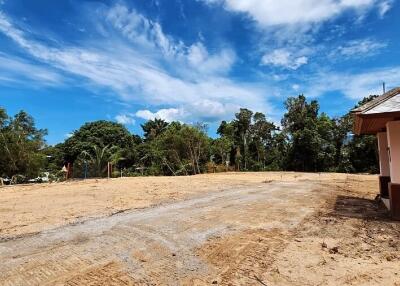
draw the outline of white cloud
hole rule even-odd
[[[63,84],[63,80],[61,76],[56,72],[45,67],[33,64],[23,59],[14,57],[6,56],[0,53],[0,81],[13,83],[24,84],[28,83],[32,86],[32,82],[42,85],[50,86],[54,86],[58,85]]]
[[[245,15],[256,23],[261,33],[265,34],[265,41],[261,40],[256,49],[263,54],[261,61],[262,64],[285,68],[295,70],[301,66],[307,64],[312,53],[307,53],[302,55],[296,52],[294,56],[291,52],[296,50],[300,50],[306,47],[316,47],[316,36],[321,30],[322,24],[326,23],[349,12],[353,14],[358,23],[363,20],[369,12],[374,11],[383,17],[392,6],[393,0],[297,0],[282,0],[278,1],[274,0],[197,0],[213,5],[221,5],[226,10]],[[330,37],[336,38],[339,36],[336,33]],[[351,52],[351,50],[345,50],[342,52]]]
[[[300,89],[300,85],[296,84],[293,84],[292,87],[293,90],[298,91]]]
[[[390,10],[394,1],[390,0],[391,1],[381,1],[378,6],[379,10],[378,12],[379,12],[380,17],[384,17],[386,13]]]
[[[91,43],[91,46],[69,47],[50,47],[34,40],[31,34],[16,27],[5,15],[0,13],[0,31],[9,37],[21,48],[41,62],[76,76],[82,77],[95,87],[101,87],[110,88],[126,102],[140,102],[147,105],[168,107],[169,112],[163,111],[157,115],[171,118],[182,116],[171,111],[183,106],[185,114],[193,114],[193,120],[207,120],[226,113],[210,107],[210,101],[216,106],[221,106],[226,110],[234,106],[243,106],[265,112],[269,107],[264,90],[256,85],[231,80],[225,75],[230,69],[235,60],[235,54],[228,49],[219,50],[214,54],[210,54],[203,44],[197,43],[187,47],[165,35],[158,24],[150,21],[137,13],[117,6],[117,11],[113,11],[107,19],[115,27],[129,40],[129,44],[114,39],[110,41],[97,41],[98,45]],[[199,112],[200,108],[205,106],[209,107]],[[212,114],[207,113],[211,110]]]
[[[202,0],[210,4],[217,3],[222,4],[227,10],[245,13],[249,15],[262,26],[287,25],[317,23],[328,20],[339,15],[348,10],[353,10],[358,12],[362,12],[375,6],[380,1],[374,0],[303,0],[299,1],[287,0],[282,0],[278,1],[274,0]]]
[[[198,42],[190,46],[185,56],[188,63],[189,63],[190,67],[195,69],[202,74],[222,74],[228,72],[231,68],[234,63],[236,58],[235,54],[232,50],[226,49],[223,50],[219,53],[214,55],[210,55],[202,43]]]
[[[217,101],[213,101],[208,99],[204,99],[204,100],[194,102],[189,108],[196,111],[197,114],[203,114],[205,118],[209,120],[210,121],[212,121],[218,118],[225,118],[228,116],[232,116],[241,106],[237,103],[221,103]]]
[[[169,122],[173,121],[177,121],[193,123],[195,121],[199,119],[205,122],[212,122],[223,118],[227,118],[231,116],[238,111],[241,105],[229,103],[222,103],[215,101],[205,99],[203,100],[197,100],[192,103],[188,103],[177,108],[173,108],[161,109],[155,112],[148,110],[140,110],[135,113],[136,117],[141,118],[147,120],[151,120],[157,118],[162,119]]]
[[[300,84],[289,84],[285,91],[273,80],[290,82],[291,77],[289,72],[281,70],[282,74],[269,74],[268,83],[259,84],[242,82],[229,79],[229,73],[237,60],[235,52],[228,47],[210,50],[200,41],[188,44],[178,41],[164,33],[159,23],[152,21],[140,14],[121,5],[117,5],[104,13],[103,19],[98,19],[104,26],[105,31],[114,34],[105,40],[98,40],[79,46],[49,46],[35,40],[31,32],[20,29],[5,15],[0,12],[0,31],[10,38],[30,56],[43,64],[37,65],[0,56],[0,80],[6,81],[15,78],[14,74],[24,74],[35,81],[58,84],[63,81],[61,74],[68,73],[79,77],[79,84],[83,82],[95,87],[104,87],[112,90],[126,102],[139,102],[146,107],[133,114],[123,113],[116,115],[115,120],[124,124],[134,124],[134,117],[145,119],[161,118],[168,121],[203,121],[210,122],[231,117],[241,106],[269,113],[274,111],[268,101],[270,96],[275,96],[300,90]],[[341,91],[349,98],[359,99],[371,93],[379,93],[381,89],[381,82],[386,81],[389,86],[400,83],[400,67],[359,74],[331,73],[320,73],[304,80],[301,84],[301,89],[308,96],[318,96],[329,91]],[[282,31],[286,32],[281,41],[277,40],[276,46],[283,47],[264,53],[260,64],[292,70],[296,70],[307,64],[315,51],[297,46],[300,43],[313,43],[309,40],[296,42],[292,37],[301,25],[296,25],[284,30],[275,26],[268,30],[274,31],[275,40]],[[371,55],[380,51],[386,44],[377,42],[372,39],[363,39],[349,42],[335,50],[336,56],[349,57]],[[323,1],[313,3],[317,6],[324,5],[329,2],[336,8],[341,2],[342,11],[347,9],[370,8],[376,1],[355,0],[351,1]],[[314,22],[310,20],[296,20],[295,11],[286,12],[294,14],[290,17],[283,12],[282,24]],[[273,18],[265,22],[265,26],[275,25]],[[308,28],[301,28],[301,36],[303,40]],[[254,0],[249,0],[243,9],[254,4]],[[263,1],[260,5],[260,9],[266,9]],[[279,7],[281,1],[270,4]],[[289,3],[284,0],[280,9]],[[305,6],[312,0],[304,0]],[[293,40],[288,46],[287,38]]]
[[[292,54],[292,53],[285,49],[278,49],[268,53],[267,53],[262,57],[261,62],[262,65],[271,65],[284,68],[295,70],[304,65],[308,63],[308,58],[305,56],[296,56]]]
[[[134,10],[130,10],[125,6],[121,5],[117,5],[105,12],[107,21],[124,36],[134,43],[140,46],[145,53],[152,53],[156,57],[161,53],[165,57],[162,59],[167,61],[171,64],[178,65],[186,75],[187,70],[196,71],[196,76],[207,74],[219,74],[228,72],[235,61],[235,55],[233,51],[229,49],[224,49],[215,54],[209,54],[203,43],[197,42],[187,47],[182,41],[176,41],[164,33],[160,24],[149,19],[138,13]]]
[[[159,48],[165,55],[172,55],[178,52],[182,47],[183,43],[176,43],[164,34],[159,23],[152,21],[133,10],[128,9],[125,5],[117,4],[109,10],[104,13],[108,22],[112,24],[114,28],[121,32],[124,36],[133,42],[147,48]]]
[[[115,120],[119,123],[125,125],[134,125],[135,123],[135,119],[134,119],[132,114],[119,114],[115,116]]]
[[[181,121],[183,117],[183,110],[175,108],[171,108],[167,109],[161,109],[156,112],[152,112],[148,110],[141,110],[137,111],[135,115],[139,118],[141,118],[147,120],[162,119],[168,122],[177,121]]]
[[[349,73],[332,73],[334,72],[327,73],[321,72],[311,77],[307,82],[307,92],[304,93],[311,96],[320,96],[327,92],[340,91],[347,97],[354,100],[359,100],[371,94],[382,94],[382,82],[385,82],[388,88],[392,88],[398,86],[400,82],[400,66],[380,69],[372,70],[371,71],[353,74]]]
[[[347,57],[362,57],[369,56],[377,54],[380,50],[386,47],[388,45],[385,43],[370,39],[362,39],[360,40],[356,40],[350,41],[347,43],[338,47],[333,53],[333,55],[337,55]]]

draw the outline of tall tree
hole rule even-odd
[[[285,129],[291,141],[291,144],[288,156],[289,168],[296,171],[316,171],[317,169],[318,155],[321,143],[318,131],[317,124],[319,106],[317,101],[313,100],[309,104],[303,94],[297,97],[293,97],[286,99],[285,106],[287,110],[282,120],[282,125]]]
[[[217,162],[224,165],[229,164],[230,160],[230,155],[234,142],[228,137],[223,136],[212,141],[212,151],[214,158],[217,157]]]
[[[377,142],[376,136],[372,135],[352,135],[353,116],[350,112],[341,118],[339,127],[342,134],[347,133],[341,145],[340,156],[338,167],[338,171],[351,172],[358,172],[379,173],[379,160]],[[375,94],[362,99],[355,107],[356,108],[367,103],[377,97]]]
[[[0,108],[0,128],[3,129],[5,125],[8,118],[8,116],[6,112],[6,110],[1,107]]]
[[[203,131],[198,128],[177,122],[172,122],[157,136],[150,140],[146,140],[140,147],[140,168],[144,168],[147,174],[156,175],[180,175],[197,174],[202,172],[204,166],[208,159],[208,138]]]
[[[250,132],[252,140],[252,147],[253,145],[255,150],[256,156],[256,161],[257,163],[255,168],[258,170],[261,170],[265,168],[265,163],[268,149],[270,149],[272,142],[273,135],[277,128],[274,123],[268,121],[263,113],[256,112],[253,117],[253,123],[250,128]]]
[[[40,151],[45,145],[44,137],[47,133],[47,131],[43,129],[37,129],[34,120],[30,115],[23,111],[21,111],[13,117],[8,117],[4,109],[0,109],[0,175],[12,177],[12,176],[17,174],[24,175],[28,177],[34,177],[38,176],[44,164],[45,157]]]
[[[351,114],[347,114],[339,118],[335,118],[334,121],[335,126],[334,131],[335,156],[334,161],[335,161],[334,165],[336,166],[336,171],[347,172],[351,172],[352,168],[348,159],[348,155],[344,149],[345,144],[348,142],[349,135],[352,129],[353,122]]]
[[[168,125],[168,123],[162,119],[156,118],[154,120],[150,120],[143,124],[141,126],[144,132],[145,141],[146,140],[152,140],[163,133],[166,129]]]
[[[242,155],[239,148],[239,146],[237,146],[237,156],[236,160],[239,160],[239,158],[243,158],[243,166],[245,170],[247,170],[248,160],[248,145],[250,129],[253,112],[250,110],[245,108],[241,108],[239,112],[235,114],[236,120],[235,118],[234,124],[236,128],[236,133],[242,148]]]
[[[337,136],[335,120],[331,119],[327,114],[323,113],[318,117],[316,122],[317,126],[317,130],[319,138],[319,147],[317,161],[317,165],[315,171],[335,171],[337,165],[335,165],[335,157],[337,154],[336,149],[335,138],[336,134]]]
[[[288,170],[288,157],[290,144],[289,139],[285,131],[284,131],[274,133],[272,137],[270,146],[268,146],[268,154],[266,162],[266,168],[269,170],[279,171],[280,170]]]

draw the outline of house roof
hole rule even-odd
[[[400,87],[391,90],[369,102],[359,107],[352,110],[352,112],[354,115],[354,130],[355,134],[374,134],[381,131],[385,131],[387,121],[400,120]]]

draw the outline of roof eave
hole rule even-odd
[[[363,105],[356,108],[351,111],[351,113],[364,113],[368,111],[385,101],[399,94],[400,94],[400,87],[396,87],[398,88],[394,88],[378,97],[369,102],[368,102]]]

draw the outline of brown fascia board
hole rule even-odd
[[[400,118],[400,111],[395,111],[393,112],[375,113],[370,114],[360,113],[355,113],[355,115],[360,117],[361,118],[386,118],[384,117],[392,118],[392,120],[399,120]]]

